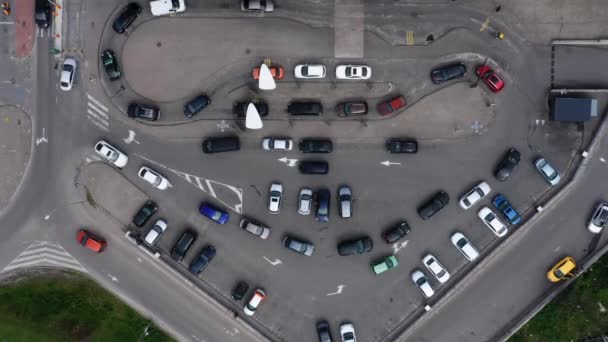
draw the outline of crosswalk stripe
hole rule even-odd
[[[87,110],[88,114],[96,119],[105,126],[109,126],[109,123],[107,119],[100,116],[93,111],[89,110]]]
[[[45,247],[39,248],[33,248],[30,246],[31,247],[19,254],[19,258],[32,254],[44,252],[54,252],[66,256],[70,257],[70,254],[65,251],[62,251],[57,249],[53,249]]]
[[[94,103],[88,102],[89,111],[90,110],[92,110],[101,115],[105,118],[108,119],[108,114],[93,104]]]
[[[0,273],[20,268],[38,265],[53,265],[76,270],[87,273],[87,270],[62,247],[57,243],[46,241],[36,241],[32,243],[4,268]]]
[[[103,109],[103,111],[107,112],[108,110],[108,108],[101,103],[89,94],[87,92],[87,98],[88,96],[89,100],[96,104],[97,106]]]
[[[109,132],[109,128],[108,127],[101,124],[94,120],[90,117],[89,116],[89,121],[101,129],[107,132],[108,130]]]

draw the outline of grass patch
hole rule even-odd
[[[585,273],[575,281],[514,335],[508,342],[561,342],[579,341],[586,336],[598,336],[608,332],[608,255],[599,260]],[[600,304],[606,309],[602,313]]]
[[[3,341],[144,341],[152,342],[171,341],[173,340],[153,325],[150,325],[149,335],[143,336],[144,329],[150,322],[104,289],[89,279],[79,275],[61,273],[50,276],[29,277],[0,286],[0,335]]]

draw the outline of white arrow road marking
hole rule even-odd
[[[396,165],[401,165],[401,163],[399,162],[391,162],[387,160],[388,161],[384,161],[380,163],[385,166]]]
[[[273,266],[275,266],[283,263],[282,262],[282,261],[278,259],[276,259],[273,261],[272,261],[266,257],[264,256],[263,258]]]
[[[135,135],[136,135],[134,131],[130,130],[129,131],[129,136],[128,137],[123,139],[125,142],[125,143],[130,144],[128,143],[135,142],[136,144],[140,144],[141,143],[136,140],[135,139]]]
[[[294,167],[297,164],[298,160],[299,159],[291,159],[284,157],[279,159],[278,160],[286,164],[290,167]]]
[[[45,128],[43,128],[42,131],[42,137],[36,139],[36,143],[37,147],[40,143],[48,143],[48,139],[45,136]]]
[[[340,294],[345,286],[346,285],[338,285],[337,290],[337,291],[333,293],[329,293],[325,296],[330,296]]]
[[[110,277],[110,279],[114,282],[120,283],[119,282],[118,278],[114,276],[109,273],[105,273]]]
[[[392,254],[397,254],[398,251],[403,248],[406,247],[409,241],[410,240],[406,240],[406,241],[400,243],[398,242],[393,244],[392,246],[394,250],[394,253]]]

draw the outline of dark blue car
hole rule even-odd
[[[229,218],[229,214],[208,204],[204,203],[202,203],[199,208],[199,212],[204,216],[219,224],[224,224],[228,222]]]
[[[504,215],[511,224],[516,224],[520,223],[521,219],[519,214],[512,206],[504,196],[499,194],[495,197],[493,201],[493,205]]]

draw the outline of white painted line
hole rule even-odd
[[[107,113],[102,110],[98,107],[93,104],[94,103],[88,102],[87,104],[89,108],[89,111],[92,110],[94,111],[105,118],[106,120],[109,118]]]
[[[78,270],[84,273],[88,273],[88,271],[82,267],[76,267],[73,265],[60,262],[56,262],[56,261],[44,258],[41,258],[30,262],[17,265],[10,265],[3,269],[0,273],[4,273],[4,272],[19,268],[28,267],[34,265],[45,263],[55,265],[62,267]]]
[[[102,108],[103,108],[103,110],[107,112],[108,110],[108,108],[101,103],[89,94],[87,92],[87,97],[98,106]]]
[[[276,259],[273,261],[272,261],[266,257],[264,256],[263,258],[273,266],[275,266],[283,263],[282,262],[280,259]]]
[[[70,256],[67,257],[59,256],[49,253],[37,253],[37,254],[24,257],[17,258],[11,262],[9,266],[16,265],[45,258],[53,259],[59,262],[63,262],[73,264],[77,266],[81,266],[78,262]]]
[[[206,185],[207,184],[209,191],[209,192],[213,198],[216,198],[216,194],[209,180],[207,178],[205,181]]]
[[[41,248],[36,247],[32,248],[33,247],[28,247],[28,249],[27,249],[17,256],[16,260],[17,259],[23,256],[25,256],[36,253],[45,252],[55,252],[57,253],[71,258],[71,255],[61,248],[62,247],[56,248],[41,247]]]
[[[98,120],[98,121],[106,126],[109,126],[109,124],[108,120],[103,118],[99,116],[94,112],[90,110],[87,110],[87,113]]]
[[[341,294],[343,289],[346,286],[344,285],[338,285],[337,290],[336,292],[326,294],[326,296],[331,296],[339,294]]]
[[[101,124],[94,120],[92,120],[89,116],[89,121],[98,127],[102,130],[107,131],[105,132],[109,131],[109,128],[105,126],[101,125]]]

